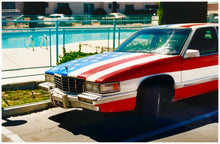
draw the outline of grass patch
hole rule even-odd
[[[21,105],[30,103],[37,102],[50,99],[49,98],[48,93],[42,91],[38,89],[30,89],[26,90],[10,90],[2,91],[2,107],[5,108],[5,107]]]

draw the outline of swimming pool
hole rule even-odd
[[[48,40],[48,47],[50,44],[50,34],[51,36],[51,45],[55,45],[56,43],[56,33],[54,29],[52,29],[51,32],[49,30],[45,30],[22,32],[2,32],[2,49],[21,48],[25,48],[27,44],[28,38],[29,40],[30,35],[32,35],[34,42],[34,47],[39,47],[43,36],[46,35],[46,36]],[[59,44],[63,44],[63,39],[65,39],[65,44],[84,41],[99,40],[108,40],[108,36],[111,41],[113,38],[113,30],[111,29],[68,29],[63,31],[62,29],[58,31],[59,40]],[[139,29],[120,29],[120,39],[125,39],[127,38],[136,31]],[[115,34],[115,39],[117,40],[119,36],[119,31],[117,28]],[[42,46],[46,46],[45,41],[43,41]],[[33,47],[30,41],[29,46],[29,47]]]

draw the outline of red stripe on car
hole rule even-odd
[[[111,62],[105,65],[99,66],[93,69],[87,71],[77,76],[77,77],[86,79],[86,77],[88,77],[94,74],[95,73],[96,73],[109,68],[123,63],[138,59],[146,57],[154,56],[151,54],[142,54],[144,55],[140,55],[124,59],[114,62]]]

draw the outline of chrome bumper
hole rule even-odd
[[[52,90],[50,89],[55,88],[55,85],[53,83],[45,82],[44,83],[40,83],[39,86],[40,89],[44,91],[49,92],[49,90]]]
[[[90,96],[90,97],[82,95],[83,94],[72,94],[64,93],[58,89],[57,88],[56,89],[54,84],[47,82],[45,82],[38,85],[41,90],[49,92],[49,96],[51,101],[53,104],[53,105],[58,106],[64,108],[82,108],[89,109],[95,111],[99,111],[99,107],[95,106],[94,101],[102,97],[98,96]]]
[[[58,106],[64,108],[82,108],[89,109],[95,111],[99,111],[99,107],[95,106],[94,103],[95,99],[92,99],[84,98],[83,95],[79,94],[80,95],[68,94],[64,93],[59,90],[59,89],[56,88],[49,91],[49,93],[50,99],[52,103],[56,106]]]
[[[131,98],[136,97],[137,93],[136,91],[125,93],[119,93],[117,94],[115,93],[111,95],[106,96],[102,97],[104,96],[98,94],[90,93],[85,92],[80,94],[69,93],[65,93],[63,92],[59,89],[53,87],[55,86],[50,83],[47,82],[43,83],[42,83],[39,85],[42,90],[48,90],[51,102],[56,106],[58,106],[64,108],[83,108],[95,111],[102,111],[99,106],[103,104],[107,104],[113,102]]]

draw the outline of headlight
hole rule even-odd
[[[51,82],[54,83],[54,75],[45,74],[45,79],[47,82]]]
[[[99,93],[99,84],[98,83],[86,82],[85,85],[85,91],[89,91],[97,93]]]
[[[98,84],[99,83],[86,82],[85,85],[85,91],[89,91],[97,93],[106,93],[115,92],[120,90],[119,82],[106,83]]]

